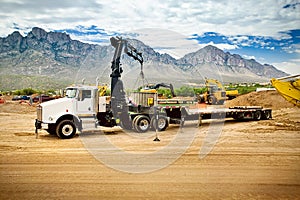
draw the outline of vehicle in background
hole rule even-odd
[[[5,99],[3,97],[1,93],[0,96],[0,104],[4,104],[5,103]]]
[[[226,91],[226,97],[230,100],[236,98],[239,94],[238,90],[234,88],[227,88]]]
[[[36,102],[34,103],[39,102],[44,102],[49,101],[55,99],[54,97],[50,97],[49,95],[42,95],[44,94],[37,96],[33,98],[33,102]]]
[[[218,80],[212,79],[205,79],[205,84],[207,91],[204,93],[200,95],[199,94],[198,101],[200,103],[206,103],[210,105],[215,105],[219,104],[220,105],[224,104],[224,103],[226,99],[226,92],[222,85]]]
[[[23,100],[29,100],[30,98],[30,96],[22,95],[24,96],[15,96],[11,99],[14,101]]]

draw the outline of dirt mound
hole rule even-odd
[[[280,95],[279,95],[277,91],[261,91],[259,92],[253,92],[243,95],[240,96],[232,100],[228,101],[226,101],[226,107],[239,106],[262,106],[266,108],[278,109],[287,108],[291,108],[296,107],[291,103],[290,103],[286,100]]]

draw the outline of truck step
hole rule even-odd
[[[85,118],[80,118],[82,126],[83,129],[87,129],[96,128],[97,126],[97,119],[94,117],[83,117]]]

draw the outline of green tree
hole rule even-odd
[[[34,89],[30,88],[26,88],[22,90],[22,94],[25,95],[31,95],[36,93],[36,91]]]
[[[178,96],[182,96],[186,97],[189,96],[193,96],[195,95],[194,90],[193,88],[186,86],[182,86],[178,89],[175,89],[175,94]]]

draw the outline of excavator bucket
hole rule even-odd
[[[288,101],[300,108],[300,75],[296,75],[294,76],[290,76],[276,79],[274,78],[271,79],[271,83],[281,96],[282,96]]]

